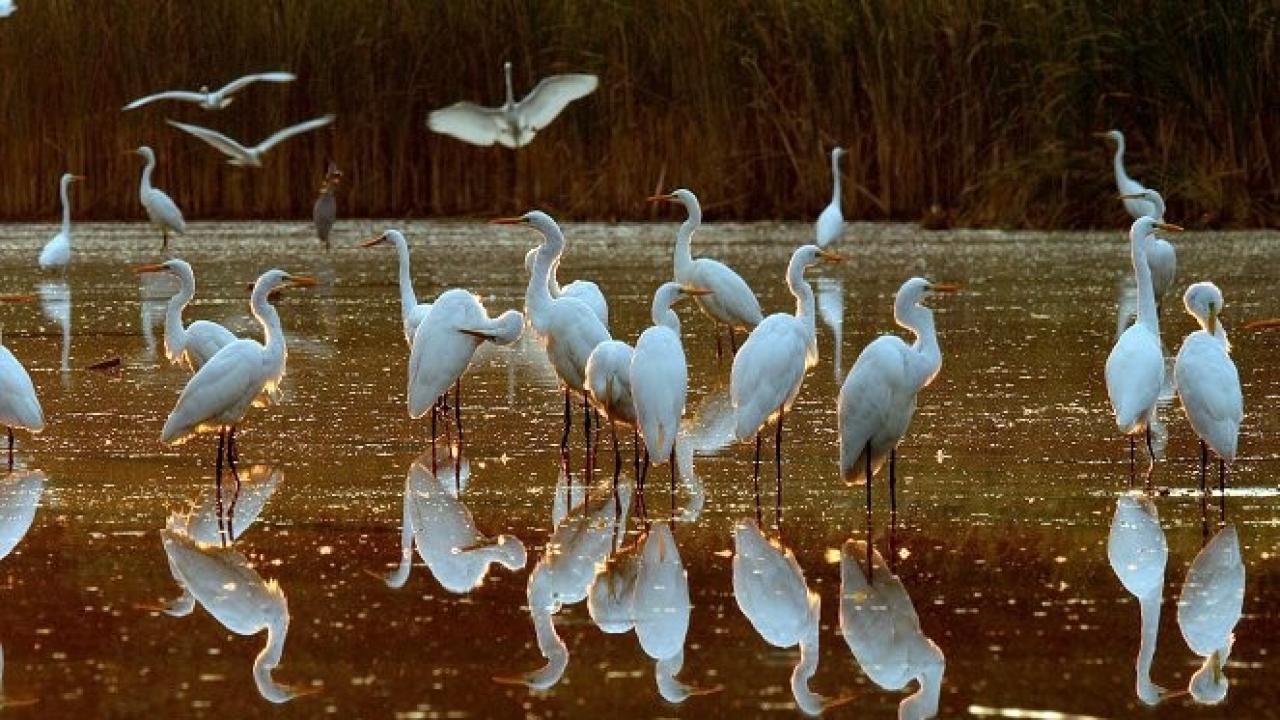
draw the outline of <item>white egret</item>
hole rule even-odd
[[[919,685],[917,691],[900,702],[897,717],[901,720],[922,720],[937,717],[946,660],[939,646],[924,634],[913,603],[901,579],[892,572],[879,552],[871,548],[871,566],[864,572],[858,559],[868,557],[869,543],[849,539],[842,546],[840,556],[841,580],[839,616],[840,631],[859,665],[872,681],[885,690],[900,691],[914,681]]]
[[[561,287],[557,278],[559,263],[558,257],[548,276],[548,289],[553,298],[570,297],[580,299],[589,306],[607,329],[609,325],[609,314],[607,300],[597,284],[591,281],[581,279],[573,281]],[[526,253],[525,262],[526,272],[533,274],[538,248],[532,248]]]
[[[564,389],[564,428],[561,443],[562,458],[567,464],[568,440],[571,424],[571,393],[583,395],[584,429],[588,455],[591,442],[590,411],[585,388],[585,366],[592,352],[600,343],[612,340],[608,330],[588,304],[577,298],[563,296],[556,299],[549,291],[551,271],[564,251],[565,239],[557,223],[546,213],[534,210],[517,217],[491,220],[495,224],[528,224],[543,236],[544,241],[538,249],[526,293],[525,310],[535,335],[543,346]]]
[[[184,218],[179,208],[169,196],[161,190],[152,186],[151,177],[156,164],[156,159],[151,147],[141,146],[133,152],[143,157],[146,163],[141,176],[139,193],[140,201],[152,225],[161,229],[163,234],[162,249],[167,247],[169,231],[180,235],[185,233],[186,225]]]
[[[838,241],[844,232],[845,224],[841,206],[841,191],[840,158],[848,152],[840,147],[834,147],[831,152],[831,166],[833,181],[832,200],[824,209],[819,216],[816,225],[816,245],[825,248]]]
[[[433,111],[428,117],[428,127],[434,131],[477,146],[491,146],[496,142],[513,150],[528,144],[539,131],[551,123],[569,103],[592,93],[598,87],[598,78],[591,74],[570,74],[554,75],[543,79],[522,99],[515,101],[512,82],[512,64],[508,62],[503,64],[507,99],[501,107],[487,107],[464,101]]]
[[[401,306],[402,323],[406,344],[412,346],[414,336],[418,327],[431,311],[431,303],[419,303],[413,288],[410,264],[410,255],[407,240],[399,230],[389,229],[381,234],[361,242],[358,246],[364,248],[385,244],[393,246],[398,253],[398,284]]]
[[[44,415],[31,379],[25,368],[3,343],[3,334],[0,330],[0,423],[6,427],[8,444],[8,467],[12,470],[14,458],[14,427],[39,434],[44,428]],[[28,302],[33,298],[23,295],[0,296],[0,302]]]
[[[326,249],[330,247],[329,235],[337,217],[336,199],[334,193],[341,181],[342,173],[333,162],[330,162],[313,208],[313,223],[317,236],[325,245]]]
[[[169,300],[165,316],[164,343],[166,357],[174,364],[183,366],[195,373],[221,349],[237,339],[235,335],[221,325],[207,320],[198,320],[184,326],[182,315],[187,304],[193,299],[195,291],[195,281],[193,269],[186,261],[174,258],[159,264],[146,264],[133,269],[138,273],[165,273],[177,278],[180,287]]]
[[[1138,299],[1137,320],[1117,340],[1105,364],[1105,379],[1118,430],[1130,439],[1130,470],[1132,475],[1137,433],[1145,434],[1150,460],[1147,478],[1154,468],[1155,458],[1151,442],[1150,424],[1156,410],[1156,405],[1164,379],[1165,367],[1153,287],[1146,252],[1155,228],[1180,232],[1180,227],[1160,222],[1148,215],[1134,221],[1130,231],[1131,258],[1135,274]]]
[[[619,468],[620,460],[616,428],[619,424],[638,432],[637,418],[630,377],[633,348],[625,342],[614,340],[599,343],[588,358],[584,374],[584,384],[588,398],[596,409],[603,414],[610,427],[615,460],[615,470]],[[639,446],[637,438],[636,449],[638,454]]]
[[[0,561],[12,553],[31,528],[45,488],[46,476],[43,471],[18,471],[0,477]]]
[[[333,122],[335,116],[332,114],[306,121],[280,130],[254,146],[247,147],[219,132],[199,126],[168,120],[168,124],[192,135],[218,150],[228,157],[227,163],[235,166],[262,167],[262,156],[276,145],[290,138],[328,125]]]
[[[759,498],[759,475],[761,431],[770,422],[776,423],[775,442],[775,479],[779,510],[781,506],[782,477],[781,470],[781,448],[783,417],[796,400],[806,373],[818,360],[815,298],[811,287],[804,277],[805,270],[821,262],[842,262],[844,257],[813,245],[804,245],[794,251],[788,265],[785,282],[796,301],[795,314],[775,313],[762,320],[751,333],[733,360],[730,378],[730,393],[735,414],[734,436],[740,442],[755,437],[755,459],[753,480],[757,502]]]
[[[85,180],[84,176],[65,173],[60,180],[60,195],[62,210],[62,224],[60,232],[48,241],[39,254],[38,263],[42,270],[65,269],[70,260],[71,252],[71,211],[69,195],[70,186],[73,182]]]
[[[758,299],[742,277],[721,262],[707,258],[692,259],[691,250],[691,237],[701,224],[702,214],[698,198],[688,189],[678,189],[668,194],[650,197],[648,201],[679,203],[687,210],[687,217],[678,230],[674,254],[674,280],[685,286],[708,289],[712,292],[705,297],[695,298],[699,308],[717,324],[717,356],[720,356],[719,324],[728,327],[731,351],[736,352],[736,329],[751,332],[764,319]]]
[[[923,303],[931,294],[957,291],[960,286],[916,277],[906,281],[897,292],[894,304],[894,322],[916,336],[911,346],[895,335],[883,335],[870,343],[859,355],[842,385],[838,401],[838,420],[841,438],[841,475],[848,484],[866,483],[867,513],[871,512],[871,480],[888,458],[891,511],[896,511],[896,448],[905,435],[915,411],[919,391],[930,384],[940,371],[942,362],[932,311]]]
[[[1129,493],[1118,498],[1108,537],[1107,553],[1110,565],[1126,590],[1138,600],[1141,618],[1141,632],[1138,652],[1135,663],[1137,697],[1146,705],[1155,706],[1172,695],[1169,691],[1151,681],[1150,673],[1157,646],[1165,570],[1168,557],[1168,546],[1153,499],[1145,494]]]
[[[1147,250],[1147,260],[1151,273],[1153,289],[1157,304],[1157,310],[1161,309],[1164,296],[1174,285],[1177,264],[1176,251],[1173,245],[1164,239],[1154,235]],[[1121,198],[1127,200],[1146,200],[1152,207],[1152,217],[1158,221],[1163,222],[1166,208],[1162,196],[1155,190],[1145,188],[1139,192],[1129,195],[1122,195]]]
[[[233,81],[215,91],[210,91],[207,86],[202,86],[199,92],[181,91],[166,91],[141,98],[124,106],[123,110],[132,110],[153,102],[163,100],[175,100],[196,103],[206,110],[221,110],[229,106],[234,100],[232,95],[250,84],[257,82],[288,83],[296,79],[294,74],[287,72],[268,72],[247,75]]]
[[[6,18],[14,14],[17,10],[17,6],[14,0],[0,0],[0,18]],[[0,662],[2,662],[2,657],[0,657]]]
[[[1245,573],[1236,526],[1228,524],[1203,547],[1189,566],[1178,602],[1178,624],[1184,639],[1195,654],[1204,657],[1203,663],[1190,679],[1187,689],[1196,702],[1211,705],[1223,702],[1229,688],[1225,670],[1235,639],[1234,630],[1242,615],[1245,587]]]
[[[1106,132],[1094,133],[1095,137],[1106,139],[1115,143],[1116,147],[1113,162],[1115,181],[1118,193],[1122,196],[1137,196],[1147,189],[1140,183],[1130,177],[1125,170],[1124,155],[1126,147],[1125,138],[1121,131],[1114,129]],[[1124,206],[1129,215],[1135,220],[1142,217],[1152,217],[1158,220],[1162,219],[1152,202],[1142,197],[1122,197]]]
[[[1185,308],[1197,321],[1201,328],[1186,337],[1175,360],[1174,379],[1184,412],[1200,440],[1201,455],[1200,468],[1201,492],[1205,491],[1209,449],[1219,458],[1219,487],[1225,492],[1225,467],[1235,460],[1240,425],[1243,419],[1243,399],[1239,375],[1230,354],[1230,346],[1219,315],[1225,302],[1220,291],[1212,282],[1199,282],[1188,287],[1183,296]]]

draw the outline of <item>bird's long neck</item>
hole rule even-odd
[[[691,253],[691,236],[700,225],[702,221],[702,215],[700,206],[692,204],[687,206],[688,216],[678,230],[674,258],[674,269],[676,277],[682,277],[692,268],[693,260]]]
[[[410,256],[408,245],[401,237],[394,240],[398,256],[399,290],[402,309],[402,319],[407,319],[416,308],[418,303],[412,282]]]
[[[412,518],[412,495],[413,491],[411,479],[406,479],[402,510],[401,555],[400,563],[396,570],[387,575],[384,580],[388,587],[395,589],[402,588],[407,582],[411,572],[414,538]]]
[[[895,318],[899,325],[912,332],[916,338],[912,346],[918,362],[913,363],[915,385],[922,387],[931,382],[941,368],[942,358],[937,339],[933,314],[931,310],[919,304],[912,303],[903,307],[895,308]]]
[[[945,663],[941,650],[933,642],[929,642],[929,656],[916,679],[920,683],[917,692],[902,701],[900,705],[899,718],[931,718],[937,715]]]
[[[797,704],[806,714],[815,715],[820,713],[825,703],[822,697],[810,690],[808,682],[816,673],[819,661],[820,640],[818,610],[819,601],[817,594],[809,593],[810,611],[810,624],[804,636],[799,642],[800,658],[791,675],[790,682],[793,697]]]
[[[62,208],[62,232],[69,240],[71,227],[71,210],[69,198],[69,194],[70,182],[62,182],[60,192]]]
[[[1138,303],[1137,308],[1137,322],[1158,335],[1159,331],[1156,302],[1150,268],[1147,261],[1147,246],[1149,242],[1150,234],[1138,238],[1138,233],[1131,233],[1131,255],[1135,273]]]
[[[806,265],[794,256],[787,270],[787,285],[796,300],[796,310],[795,315],[803,324],[810,344],[816,339],[816,316],[815,297],[811,286],[804,276]]]
[[[288,688],[274,681],[272,672],[281,662],[289,621],[288,609],[283,604],[283,597],[281,597],[282,605],[278,610],[272,609],[273,615],[267,625],[267,642],[263,649],[256,657],[253,663],[253,676],[260,693],[267,700],[274,703],[282,703],[294,697],[295,693]]]
[[[679,319],[672,307],[678,296],[676,292],[660,292],[655,295],[651,308],[651,319],[654,325],[666,327],[679,335],[681,331]]]
[[[154,156],[149,156],[146,161],[141,177],[140,184],[140,193],[144,194],[152,189],[151,179],[156,163]]]
[[[271,368],[270,376],[275,377],[282,375],[286,359],[286,348],[284,336],[278,313],[268,298],[271,288],[264,285],[255,288],[251,302],[252,313],[263,328],[264,336],[264,345],[268,362]]]
[[[1139,598],[1141,621],[1141,632],[1139,648],[1136,660],[1136,680],[1138,697],[1149,704],[1154,704],[1162,693],[1162,689],[1151,681],[1150,672],[1156,650],[1162,601],[1162,594],[1158,589]]]
[[[1118,187],[1120,187],[1129,181],[1129,177],[1126,172],[1123,158],[1126,146],[1124,138],[1122,134],[1117,140],[1116,149],[1113,158],[1113,162],[1115,178]]]
[[[167,307],[165,319],[165,336],[164,340],[166,353],[170,360],[176,360],[186,346],[186,332],[182,315],[187,304],[193,299],[195,290],[194,278],[189,279],[184,276],[179,276],[180,286],[178,290],[171,298]]]
[[[560,261],[558,256],[548,275],[548,291],[553,298],[559,298],[562,294],[562,288],[558,280],[558,269]]]
[[[504,65],[504,69],[506,96],[506,104],[509,106],[514,105],[515,101],[513,88],[512,75],[512,69],[510,63]]]
[[[841,201],[841,176],[839,166],[839,154],[833,150],[831,157],[831,165],[833,180],[832,204],[839,206]]]
[[[557,227],[547,228],[544,234],[544,243],[538,248],[526,295],[526,305],[533,319],[537,318],[551,303],[554,298],[549,289],[553,268],[557,265],[564,246],[564,238],[562,233]]]

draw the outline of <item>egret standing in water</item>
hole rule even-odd
[[[329,236],[337,216],[336,199],[334,193],[342,178],[342,173],[333,162],[330,162],[313,208],[313,222],[317,237],[325,244],[327,250],[330,246]]]
[[[758,299],[742,277],[721,262],[707,258],[694,259],[691,254],[691,237],[701,224],[702,214],[698,198],[688,189],[678,189],[670,193],[649,198],[649,202],[669,202],[682,204],[689,214],[677,233],[674,257],[674,280],[685,286],[703,288],[711,291],[709,295],[695,299],[700,309],[716,323],[728,327],[731,351],[736,352],[735,330],[739,329],[750,332],[764,320]],[[719,334],[717,334],[717,357],[721,354]]]
[[[592,93],[598,87],[598,78],[591,74],[566,74],[549,76],[538,83],[524,98],[516,102],[512,82],[512,64],[506,61],[503,66],[507,98],[501,107],[485,107],[464,100],[430,113],[427,126],[434,131],[477,146],[491,146],[496,142],[513,150],[528,144],[539,131],[551,123],[569,103]]]
[[[14,427],[35,433],[41,432],[44,427],[43,412],[30,377],[25,368],[3,343],[2,329],[0,332],[0,423],[6,427],[8,446],[8,469],[13,469],[14,453]],[[0,295],[0,302],[30,302],[33,298],[28,295]]]
[[[193,269],[186,261],[174,258],[160,264],[151,264],[139,266],[134,269],[136,273],[166,273],[178,279],[179,289],[170,299],[166,310],[164,340],[166,357],[173,363],[184,366],[192,372],[196,372],[222,348],[236,340],[236,336],[220,324],[206,320],[197,320],[184,327],[182,316],[184,309],[194,296],[196,286]]]
[[[841,387],[838,403],[842,477],[850,483],[866,482],[867,514],[871,513],[871,479],[888,458],[891,512],[896,512],[896,448],[905,435],[915,411],[919,391],[931,383],[941,370],[942,358],[932,312],[923,302],[933,294],[959,290],[955,284],[933,282],[916,276],[905,282],[897,292],[894,305],[894,322],[916,335],[911,346],[895,335],[884,335],[873,341],[861,352]]]
[[[832,200],[819,216],[816,225],[816,244],[822,248],[826,248],[839,240],[844,231],[845,225],[841,207],[841,194],[840,159],[848,152],[840,147],[834,147],[831,152],[831,166],[833,182]]]
[[[1125,209],[1134,220],[1143,217],[1151,217],[1161,221],[1162,215],[1157,213],[1157,208],[1150,200],[1138,196],[1147,189],[1127,174],[1124,163],[1124,155],[1126,147],[1125,137],[1121,131],[1114,129],[1106,132],[1095,133],[1095,137],[1101,138],[1114,142],[1116,147],[1113,159],[1113,168],[1117,191],[1121,195]]]
[[[844,257],[813,245],[804,245],[794,251],[788,266],[786,282],[796,301],[795,314],[777,313],[763,319],[751,333],[733,360],[730,379],[730,392],[735,415],[735,438],[739,441],[755,438],[754,484],[758,513],[761,431],[770,422],[776,422],[775,445],[775,475],[778,508],[780,512],[782,487],[781,452],[783,417],[796,400],[806,373],[818,360],[815,298],[811,287],[804,277],[804,270],[821,262],[842,262]]]
[[[1244,411],[1241,384],[1236,367],[1230,356],[1230,345],[1219,316],[1225,302],[1220,291],[1212,282],[1200,282],[1189,286],[1184,294],[1184,304],[1188,313],[1196,319],[1201,328],[1187,336],[1178,353],[1174,368],[1175,384],[1185,413],[1200,441],[1200,491],[1205,492],[1209,449],[1219,458],[1219,488],[1225,493],[1226,466],[1234,461]]]
[[[62,224],[60,232],[47,242],[40,254],[38,260],[39,265],[42,270],[60,269],[64,270],[69,262],[71,254],[71,211],[69,193],[70,187],[73,182],[85,180],[84,176],[65,173],[60,180],[60,195],[62,210]]]
[[[1153,235],[1147,254],[1147,261],[1151,271],[1153,289],[1157,304],[1157,310],[1161,309],[1164,296],[1174,285],[1177,264],[1175,248],[1169,241]],[[1140,200],[1148,202],[1152,207],[1152,217],[1158,221],[1163,221],[1166,207],[1160,193],[1151,189],[1144,189],[1138,193],[1119,196],[1125,200]]]
[[[162,230],[162,249],[167,248],[169,232],[173,232],[180,235],[185,233],[186,225],[184,218],[179,208],[169,196],[161,190],[152,186],[151,177],[156,164],[155,154],[149,146],[138,147],[134,152],[144,158],[145,164],[140,181],[139,198],[151,224]]]
[[[1150,459],[1147,475],[1148,481],[1156,461],[1151,439],[1150,426],[1156,411],[1156,405],[1164,379],[1165,367],[1159,331],[1159,323],[1147,252],[1156,227],[1168,231],[1181,231],[1180,227],[1160,222],[1145,215],[1134,222],[1130,231],[1131,257],[1135,275],[1138,300],[1137,320],[1117,340],[1106,362],[1105,379],[1117,426],[1121,433],[1130,438],[1130,471],[1132,477],[1137,434],[1145,434]]]

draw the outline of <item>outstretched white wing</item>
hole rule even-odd
[[[258,153],[262,154],[281,142],[291,137],[323,127],[333,122],[335,116],[331,114],[322,117],[313,119],[281,130],[259,143],[256,149]]]
[[[565,74],[550,76],[539,82],[537,86],[516,105],[516,112],[520,119],[521,126],[530,127],[536,130],[544,128],[554,120],[569,103],[593,92],[598,86],[598,77],[591,74]]]
[[[186,91],[167,91],[140,98],[124,106],[123,110],[129,110],[136,109],[152,102],[163,100],[176,100],[197,103],[201,103],[206,99],[206,95],[202,93]]]
[[[462,141],[481,146],[491,146],[504,134],[509,135],[503,111],[497,108],[483,107],[467,101],[461,101],[450,106],[431,112],[428,119],[428,126],[432,131],[450,136]]]
[[[267,72],[247,75],[233,81],[226,85],[217,92],[225,97],[236,92],[253,83],[261,81],[265,82],[282,83],[292,82],[297,78],[294,74],[287,72]]]
[[[168,124],[195,136],[233,159],[244,159],[251,156],[250,150],[234,140],[220,133],[203,127],[167,120]]]

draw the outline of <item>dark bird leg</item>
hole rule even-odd
[[[1225,483],[1226,469],[1226,465],[1224,460],[1219,457],[1219,479],[1220,501],[1220,507],[1221,519],[1225,524],[1226,518]]]
[[[222,494],[222,471],[226,437],[226,429],[222,427],[219,431],[215,469],[215,506],[221,543],[225,547],[227,543],[225,527],[225,518]]]
[[[638,479],[640,474],[640,439],[638,429],[633,428],[633,469],[634,477]]]
[[[891,504],[891,521],[896,518],[896,447],[890,450],[889,463],[889,484]]]
[[[674,445],[669,458],[670,466],[670,512],[672,517],[674,517],[676,505],[676,490],[677,478],[676,455]]]
[[[761,503],[759,481],[760,465],[761,435],[757,431],[755,439],[755,450],[753,466],[753,483],[757,524],[762,525],[762,518]]]
[[[232,426],[228,432],[227,449],[227,463],[234,481],[235,487],[227,515],[227,538],[234,543],[235,537],[233,524],[234,518],[234,513],[241,487],[241,483],[238,473],[238,452],[236,448],[236,427]]]
[[[8,442],[8,469],[12,471],[14,464],[14,436],[12,428],[8,426],[7,430]]]
[[[865,469],[866,491],[866,511],[869,523],[872,512],[872,493],[871,489],[872,471],[872,462],[870,444],[868,441],[865,451]]]
[[[736,333],[734,328],[731,324],[729,327],[729,338],[731,351],[731,355],[736,355],[737,348],[736,339]]]
[[[1207,491],[1206,481],[1207,479],[1208,452],[1206,443],[1202,439],[1200,442],[1200,489],[1203,496]]]
[[[610,423],[612,446],[614,461],[614,484],[616,488],[618,478],[620,474],[621,466],[622,462],[620,452],[616,428],[616,424]]]
[[[1151,433],[1150,424],[1148,423],[1145,433],[1145,440],[1149,456],[1149,465],[1146,474],[1146,485],[1148,490],[1151,490],[1152,482],[1152,478],[1156,461]]]
[[[454,396],[454,408],[455,422],[457,426],[457,434],[458,440],[455,461],[455,493],[460,495],[461,491],[460,482],[460,473],[465,441],[462,420],[462,410],[461,381],[460,377],[455,381]]]
[[[564,403],[563,418],[564,422],[561,443],[561,460],[567,482],[571,482],[569,450],[568,446],[571,427],[571,416],[570,393],[567,385],[564,391]],[[572,498],[571,490],[567,489],[570,499]]]
[[[775,521],[780,529],[782,520],[782,502],[783,494],[782,471],[782,441],[784,412],[780,407],[777,422],[775,436]]]

